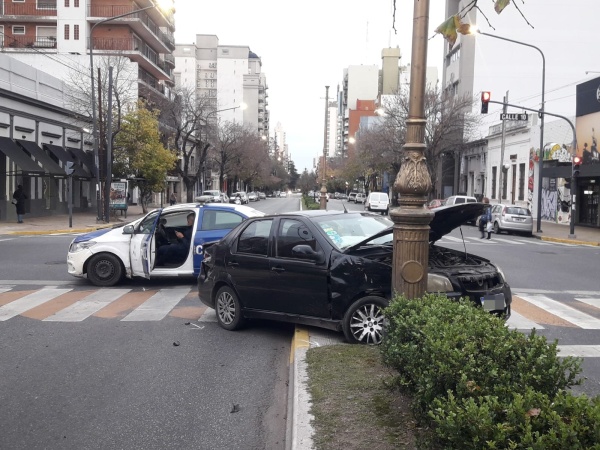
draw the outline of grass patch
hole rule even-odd
[[[415,426],[410,407],[410,399],[392,388],[396,373],[383,365],[380,347],[342,344],[330,346],[310,348],[306,356],[310,392],[312,398],[311,413],[314,417],[314,445],[317,450],[362,449],[377,450],[398,449],[415,449]]]

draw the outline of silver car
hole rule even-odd
[[[530,210],[526,207],[514,205],[497,204],[492,207],[492,221],[494,232],[498,234],[503,231],[510,232],[521,233],[531,236],[533,231],[533,219]]]

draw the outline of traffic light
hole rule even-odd
[[[573,157],[572,170],[572,176],[575,177],[579,176],[579,172],[580,166],[582,159],[580,156],[575,156]]]
[[[491,93],[488,91],[483,91],[481,94],[481,113],[486,114],[488,113],[488,105],[491,98]]]
[[[72,161],[67,161],[65,165],[65,171],[68,176],[72,175],[75,169],[74,164],[76,164]]]

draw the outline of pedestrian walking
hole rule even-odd
[[[18,223],[23,223],[23,216],[25,213],[25,201],[27,198],[26,194],[24,193],[22,185],[18,185],[17,190],[13,194],[13,198],[12,203],[15,204],[16,208]]]
[[[171,206],[175,205],[177,201],[176,193],[175,191],[171,193],[170,198],[170,204]]]
[[[491,239],[492,223],[491,211],[491,207],[489,204],[489,199],[485,196],[482,201],[486,206],[483,213],[479,219],[479,228],[481,235],[481,239],[486,238],[486,232],[487,234],[487,239]]]

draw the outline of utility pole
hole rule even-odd
[[[322,177],[322,181],[320,203],[320,209],[325,210],[327,205],[327,198],[326,196],[327,192],[326,181],[327,147],[327,133],[328,99],[328,94],[329,86],[326,86],[325,110],[324,127],[324,146],[323,150]]]
[[[499,203],[503,203],[502,202],[504,171],[504,161],[505,139],[505,128],[506,120],[504,119],[502,120],[501,137],[500,160],[499,180],[499,184],[498,195]],[[507,112],[507,107],[509,91],[507,91],[503,99],[503,113],[506,114]]]
[[[106,144],[106,170],[105,193],[105,222],[110,223],[110,196],[112,176],[112,105],[113,83],[113,67],[109,65],[109,70],[108,77],[109,75],[108,96],[107,119]]]

